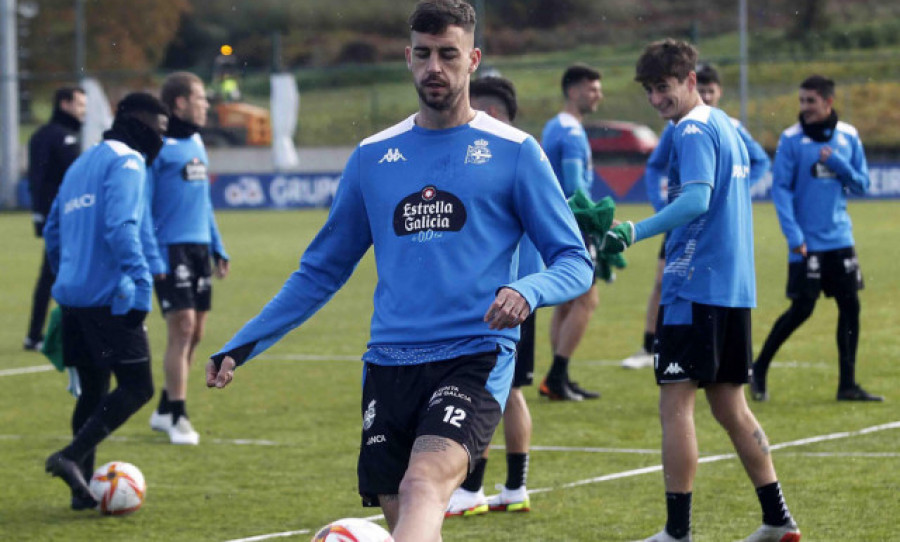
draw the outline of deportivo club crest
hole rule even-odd
[[[465,163],[478,164],[484,164],[493,157],[488,146],[488,140],[480,139],[474,142],[474,145],[469,145],[467,151]]]
[[[369,430],[372,426],[374,422],[376,414],[375,408],[376,402],[374,398],[369,404],[363,416],[363,430],[365,431]]]

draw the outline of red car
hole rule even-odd
[[[585,122],[584,126],[594,158],[612,158],[616,155],[639,155],[645,159],[655,148],[658,142],[658,138],[655,132],[647,126],[626,121],[613,121],[602,120]]]

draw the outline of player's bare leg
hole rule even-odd
[[[692,381],[660,385],[660,396],[659,409],[662,428],[662,456],[665,488],[667,492],[678,493],[690,493],[692,489],[698,461],[698,448],[694,420],[694,408],[697,386]]]
[[[747,404],[742,386],[733,384],[713,384],[706,387],[706,394],[713,416],[727,432],[744,467],[755,488],[774,482],[777,478],[770,453],[769,444],[765,433]]]
[[[452,493],[465,477],[469,459],[467,452],[460,444],[446,438],[430,435],[424,435],[417,438],[413,446],[409,464],[400,486],[396,520],[392,528],[392,535],[397,542],[441,542],[441,529],[445,511]],[[384,514],[388,517],[387,509]]]
[[[195,344],[194,340],[198,313],[192,309],[186,309],[171,312],[166,316],[167,330],[167,343],[164,357],[165,387],[170,401],[184,401],[186,397],[186,390],[188,374],[188,365],[194,349]]]
[[[580,400],[584,398],[597,398],[600,394],[582,389],[569,380],[568,362],[585,334],[591,318],[599,302],[599,295],[595,284],[582,295],[555,309],[551,322],[551,346],[553,347],[554,357],[550,370],[539,388],[540,393],[553,399],[572,400]]]
[[[532,419],[522,389],[513,387],[510,391],[503,417],[506,452],[526,454],[529,452],[532,429]]]

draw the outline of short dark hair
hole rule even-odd
[[[468,33],[474,30],[476,23],[476,16],[474,8],[466,2],[461,0],[421,0],[416,6],[408,20],[411,31],[434,35],[443,33],[451,25],[459,26]]]
[[[470,94],[470,98],[480,97],[487,98],[493,98],[503,103],[509,117],[510,121],[514,121],[517,113],[517,101],[515,88],[512,82],[504,77],[496,76],[486,76],[471,80],[469,90]]]
[[[82,94],[86,94],[86,92],[82,87],[75,85],[67,85],[59,88],[55,91],[53,105],[54,103],[54,110],[59,110],[62,101],[72,101],[76,93]]]
[[[696,69],[697,83],[704,85],[716,84],[721,86],[721,84],[718,72],[711,64],[698,64]]]
[[[817,92],[822,98],[827,99],[832,98],[835,94],[835,83],[832,79],[819,75],[812,75],[807,78],[801,83],[800,88]]]
[[[188,97],[191,93],[191,88],[193,84],[198,83],[202,84],[202,80],[196,75],[190,72],[182,71],[171,73],[166,77],[162,85],[160,93],[160,97],[162,101],[170,110],[174,111],[175,107],[175,102],[177,97]]]
[[[567,92],[570,87],[583,81],[599,81],[602,77],[601,73],[597,70],[590,67],[582,63],[576,63],[568,67],[565,71],[561,80],[561,84],[563,95],[567,97]]]
[[[673,76],[679,81],[684,81],[691,71],[695,70],[699,53],[693,46],[686,42],[669,38],[654,42],[647,46],[636,64],[636,70],[635,81],[644,84],[651,84]]]
[[[169,109],[164,103],[154,96],[145,92],[134,92],[125,96],[118,104],[116,108],[116,117],[128,117],[138,113],[162,114],[168,116],[170,115]]]

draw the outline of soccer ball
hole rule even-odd
[[[345,518],[333,522],[323,527],[317,531],[311,542],[394,542],[390,533],[380,526],[364,519],[356,518]]]
[[[97,469],[92,476],[89,485],[90,491],[94,499],[98,501],[101,513],[109,515],[124,515],[136,511],[143,503],[146,492],[146,486],[144,478],[140,470],[132,464],[118,461],[114,461],[106,464]]]

